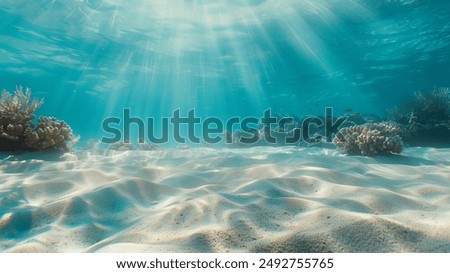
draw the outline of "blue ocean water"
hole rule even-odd
[[[265,109],[271,108],[273,113],[281,115],[321,115],[326,107],[334,107],[335,113],[341,114],[349,110],[385,116],[387,108],[400,104],[417,91],[443,86],[450,86],[450,2],[434,0],[249,0],[237,1],[204,0],[166,1],[72,0],[61,1],[49,0],[0,0],[0,88],[12,90],[18,85],[31,88],[34,96],[45,98],[45,103],[37,114],[55,116],[66,121],[82,139],[97,138],[103,135],[101,123],[108,116],[121,116],[123,108],[130,108],[135,117],[169,117],[176,108],[185,113],[194,108],[199,117],[261,116]]]
[[[81,141],[69,152],[73,138],[54,120],[39,121],[40,128],[7,112],[16,110],[1,105],[0,122],[0,252],[239,252],[363,252],[450,252],[450,0],[159,0],[0,0],[0,87],[13,92],[17,86],[30,87],[34,96],[46,99],[36,116],[53,116],[67,122]],[[229,118],[262,117],[268,108],[274,116],[317,117],[319,121],[337,121],[323,116],[331,107],[336,117],[346,115],[355,118],[344,126],[367,123],[366,117],[387,117],[387,109],[407,103],[418,91],[439,90],[424,104],[417,103],[398,116],[398,124],[385,123],[346,128],[350,132],[334,138],[334,144],[295,142],[296,146],[264,145],[265,129],[249,149],[227,149],[243,146],[241,141],[220,150],[204,142],[194,148],[172,142],[162,147],[137,142],[136,125],[129,143],[102,144],[97,141],[106,135],[102,125],[109,116],[121,118],[126,109],[134,117],[159,119],[172,117],[177,109],[184,117],[193,109],[199,118],[216,117],[225,122]],[[305,130],[289,130],[279,127],[271,131],[282,136]],[[224,134],[231,137],[248,133],[243,130]],[[328,133],[317,125],[315,134]]]

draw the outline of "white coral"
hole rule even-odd
[[[21,124],[23,125],[30,121],[34,118],[34,112],[43,104],[43,100],[37,100],[31,98],[31,90],[27,87],[24,94],[22,87],[17,87],[13,96],[9,91],[3,90],[0,101],[0,124]]]
[[[18,87],[15,91],[14,95],[3,89],[0,100],[0,138],[6,139],[12,141],[19,141],[23,134],[25,129],[31,125],[31,121],[34,117],[34,113],[42,104],[44,100],[39,100],[31,99],[31,91],[27,88],[24,94],[22,87]]]
[[[50,150],[69,151],[73,145],[78,139],[72,135],[72,131],[69,125],[63,121],[57,119],[53,117],[39,117],[38,124],[36,128],[27,128],[24,133],[25,137],[25,142],[27,146],[31,149],[36,150]]]
[[[64,151],[68,151],[71,147],[78,139],[72,135],[71,127],[64,122],[51,117],[39,117],[37,126],[33,125],[34,113],[43,103],[42,99],[31,99],[31,91],[27,88],[24,93],[22,87],[17,87],[14,95],[3,89],[0,100],[0,151],[21,151],[26,150],[37,151],[49,150]]]
[[[386,155],[394,153],[400,153],[403,149],[403,144],[400,136],[397,135],[400,129],[395,123],[373,123],[357,126],[353,126],[344,128],[339,131],[333,141],[333,142],[337,147],[343,149],[348,154],[356,155],[373,156],[382,154]]]

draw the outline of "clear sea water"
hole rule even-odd
[[[176,109],[181,109],[182,113],[194,108],[199,117],[215,116],[224,119],[234,116],[261,116],[265,109],[271,108],[274,114],[300,116],[309,114],[322,115],[325,107],[334,107],[335,113],[342,114],[349,110],[385,116],[387,108],[400,104],[417,91],[450,85],[450,1],[442,0],[231,0],[140,1],[98,0],[0,0],[0,88],[12,90],[18,85],[31,88],[35,96],[45,98],[45,103],[37,114],[55,116],[66,121],[83,140],[102,137],[101,123],[107,116],[120,116],[123,108],[130,108],[134,117],[168,117]]]
[[[450,125],[447,108],[431,116],[426,106],[423,115],[408,116],[403,128],[413,141],[399,154],[402,144],[395,132],[377,139],[377,133],[363,135],[362,147],[350,142],[356,149],[332,149],[323,142],[316,146],[252,147],[248,149],[216,149],[206,145],[192,149],[171,142],[162,148],[122,151],[91,141],[106,136],[101,124],[108,117],[121,117],[125,108],[135,117],[169,118],[177,108],[183,117],[193,108],[199,118],[261,117],[267,108],[276,116],[304,117],[310,115],[323,117],[326,107],[333,107],[335,116],[359,113],[386,118],[388,109],[411,100],[416,92],[450,86],[450,0],[107,0],[0,0],[0,87],[13,92],[17,86],[30,87],[35,97],[45,98],[45,104],[37,111],[36,116],[54,116],[67,122],[81,139],[71,153],[12,153],[7,145],[31,140],[2,137],[0,144],[0,252],[194,252],[311,252],[441,252],[450,253]],[[18,271],[23,264],[37,268],[37,262],[18,262],[1,272]],[[437,139],[446,145],[423,147],[430,142]],[[18,129],[4,124],[2,130]],[[387,151],[378,156],[378,146]],[[40,260],[48,272],[50,264]],[[88,264],[71,260],[71,265]],[[344,152],[365,156],[345,156]]]

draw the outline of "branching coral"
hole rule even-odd
[[[400,153],[403,149],[403,144],[401,138],[398,134],[400,129],[395,123],[369,123],[363,125],[346,127],[339,131],[333,141],[334,144],[348,154],[355,155],[373,156],[378,155],[388,155],[394,153]]]
[[[401,108],[396,106],[391,109],[388,109],[388,113],[390,120],[406,125],[410,123],[415,122],[426,124],[447,122],[450,117],[450,88],[437,88],[430,91],[424,92],[416,92],[411,101],[407,101]]]
[[[68,151],[77,140],[73,135],[70,127],[63,121],[48,117],[39,117],[37,126],[34,125],[32,121],[35,117],[34,112],[43,104],[43,100],[32,99],[30,89],[26,89],[25,94],[21,87],[15,89],[14,95],[5,90],[3,90],[0,100],[0,151],[40,151],[47,150]]]
[[[0,138],[12,141],[19,141],[27,127],[31,125],[31,121],[34,117],[34,112],[43,104],[43,100],[36,100],[31,98],[31,90],[27,88],[24,94],[22,87],[18,87],[15,91],[14,95],[3,89],[0,101]]]
[[[439,88],[426,93],[418,92],[415,94],[415,98],[413,106],[414,115],[419,119],[419,122],[426,122],[432,120],[447,120],[450,116],[450,88]]]
[[[450,88],[436,88],[427,92],[416,92],[414,98],[401,107],[395,107],[388,111],[390,120],[402,124],[402,129],[399,134],[405,142],[411,145],[439,147],[448,147],[450,144]]]
[[[26,125],[26,123],[31,121],[34,117],[34,112],[43,104],[43,100],[37,100],[31,98],[31,90],[27,88],[24,94],[22,87],[17,87],[13,96],[9,91],[3,90],[0,101],[0,124],[15,124]]]

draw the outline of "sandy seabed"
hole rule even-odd
[[[201,148],[152,151],[103,152],[86,150],[60,156],[29,154],[8,157],[4,154],[0,162],[0,251],[7,252],[450,252],[450,149],[408,148],[399,156],[369,158],[357,156],[345,156],[333,149],[286,147],[257,147],[245,149],[221,149]]]

